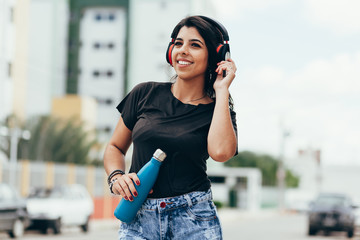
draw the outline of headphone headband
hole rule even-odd
[[[194,17],[199,17],[203,19],[205,21],[209,23],[218,29],[221,33],[223,37],[224,41],[229,41],[229,36],[227,31],[225,27],[219,22],[211,18],[205,16],[199,15],[198,15]],[[175,33],[173,32],[171,36],[171,37],[174,41],[175,35],[174,37]]]
[[[223,36],[224,41],[229,41],[229,36],[227,31],[225,27],[219,22],[211,18],[204,16],[199,15],[197,16],[203,19],[213,25],[219,29]]]

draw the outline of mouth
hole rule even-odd
[[[193,63],[189,61],[179,60],[178,59],[177,63],[182,66],[187,66],[193,64]]]

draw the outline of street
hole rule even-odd
[[[307,219],[305,214],[286,213],[282,213],[272,210],[252,213],[229,209],[223,209],[218,212],[222,222],[224,234],[224,240],[258,240],[262,239],[273,240],[319,240],[323,239],[332,240],[340,240],[347,239],[346,234],[341,232],[337,233],[331,233],[330,236],[324,236],[321,232],[312,237],[307,237]],[[117,239],[117,228],[118,222],[115,220],[105,220],[101,221],[97,220],[91,222],[90,228],[90,232],[85,234],[81,232],[79,228],[65,228],[60,236],[52,233],[45,235],[35,231],[27,231],[25,235],[22,239],[33,240],[81,240]],[[352,240],[360,240],[360,233],[358,230]],[[1,232],[0,239],[9,240],[10,238]]]
[[[325,236],[320,232],[315,236],[311,237],[307,236],[307,218],[306,214],[285,213],[281,213],[274,211],[260,211],[262,212],[252,214],[248,213],[232,214],[227,210],[222,212],[224,236],[224,240],[238,240],[242,239],[247,240],[258,240],[262,239],[273,240],[315,240],[321,239],[334,240],[347,239],[346,234],[342,232],[336,233],[331,233],[330,236]],[[358,231],[353,239],[360,239],[360,234]]]

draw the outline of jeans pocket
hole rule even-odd
[[[212,201],[201,201],[203,202],[199,202],[187,208],[187,212],[189,216],[195,220],[204,221],[209,221],[214,219],[217,218],[217,214],[215,206]]]

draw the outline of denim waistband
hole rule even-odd
[[[186,206],[191,206],[195,204],[203,201],[212,200],[212,193],[210,189],[207,191],[197,191],[178,196],[165,198],[158,198],[154,199],[148,198],[144,203],[141,208],[144,210],[155,210],[164,211]]]

